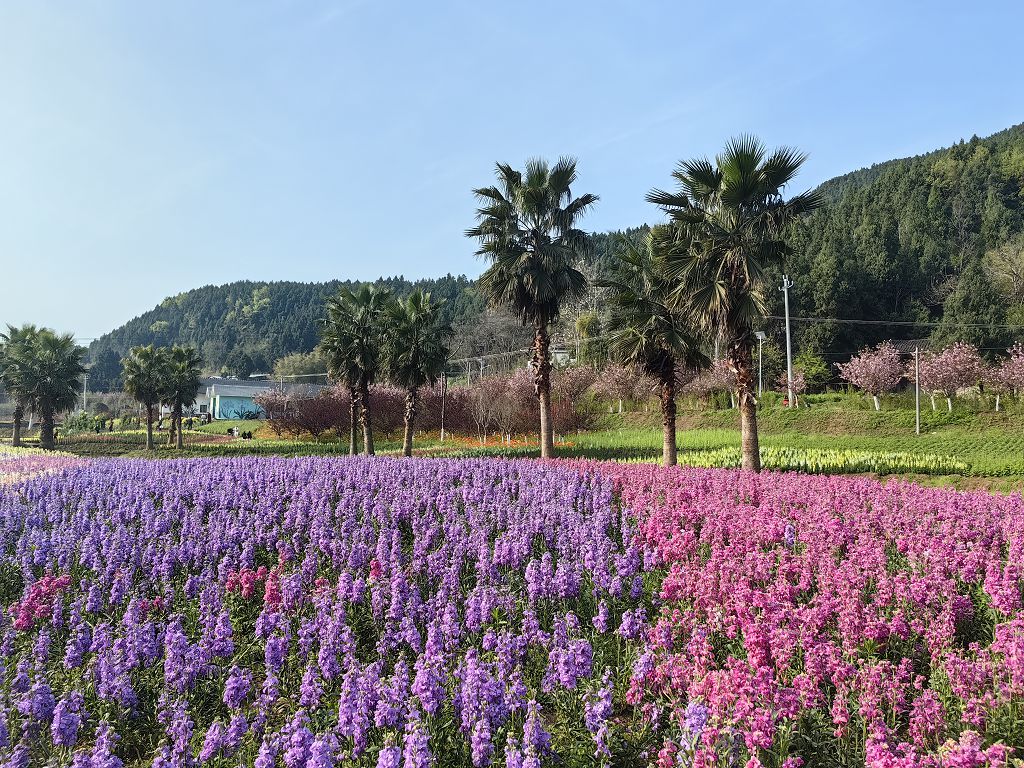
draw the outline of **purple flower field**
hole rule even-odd
[[[613,717],[618,751],[640,765],[651,734],[631,710],[619,711],[651,608],[630,521],[614,505],[612,483],[591,470],[483,460],[245,459],[230,460],[97,462],[80,469],[31,479],[0,494],[0,592],[10,609],[1,629],[0,750],[5,765],[152,766],[313,766],[540,765],[557,751],[559,763],[591,764],[607,759]]]

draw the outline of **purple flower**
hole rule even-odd
[[[119,738],[107,722],[102,720],[97,729],[96,740],[90,756],[90,768],[123,768],[123,762],[114,755],[114,749]]]
[[[82,721],[81,709],[84,699],[82,694],[77,691],[73,691],[58,702],[54,710],[51,731],[53,743],[57,746],[74,747],[77,741],[79,731]]]
[[[403,768],[428,768],[434,764],[434,759],[429,747],[429,735],[423,723],[418,719],[410,719],[406,724],[404,737],[403,760]]]
[[[333,768],[336,764],[335,754],[338,748],[337,741],[333,734],[328,732],[315,738],[309,750],[310,758],[307,768]]]
[[[225,732],[223,724],[219,721],[214,721],[207,730],[199,756],[200,762],[210,761],[216,756],[220,755],[224,747],[225,741]]]
[[[252,690],[253,682],[252,672],[233,665],[225,684],[223,700],[228,709],[239,709]]]
[[[593,737],[596,745],[595,758],[610,758],[611,754],[608,744],[609,727],[608,723],[612,713],[612,700],[611,671],[606,669],[602,679],[602,685],[597,691],[590,694],[587,699],[584,718],[586,727]]]
[[[401,750],[396,746],[386,746],[380,750],[377,761],[376,768],[399,768],[402,756]]]
[[[687,706],[684,713],[684,727],[695,739],[700,736],[707,724],[709,717],[709,711],[705,704],[698,701],[690,701]]]

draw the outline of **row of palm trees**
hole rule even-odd
[[[8,326],[6,333],[0,333],[0,384],[14,402],[12,444],[19,447],[22,443],[22,429],[26,413],[38,414],[40,422],[39,447],[50,450],[55,448],[55,419],[58,414],[72,410],[78,401],[81,376],[87,372],[83,362],[86,350],[75,344],[71,334],[58,334],[51,330],[27,324],[20,327]],[[181,427],[184,410],[194,404],[201,385],[201,359],[194,348],[178,346],[164,348],[151,346],[135,347],[123,361],[125,389],[146,408],[147,449],[153,450],[153,425],[159,405],[169,405],[172,415],[169,443],[183,448]]]
[[[75,344],[71,334],[58,334],[51,330],[27,324],[20,327],[8,326],[6,332],[0,334],[0,384],[14,402],[12,445],[22,445],[22,428],[26,412],[38,415],[40,422],[40,447],[51,450],[55,447],[55,419],[57,414],[70,410],[75,406],[79,393],[80,378],[86,371],[83,362],[85,349]]]
[[[656,378],[661,384],[665,465],[676,463],[675,383],[678,370],[705,367],[714,338],[725,342],[725,358],[735,375],[741,420],[743,469],[760,470],[756,406],[756,376],[753,363],[754,330],[768,309],[766,271],[780,264],[789,251],[785,236],[793,221],[823,204],[817,192],[784,198],[784,191],[804,163],[805,155],[786,146],[769,152],[756,137],[742,136],[730,141],[713,161],[705,158],[681,162],[672,174],[678,187],[673,193],[654,189],[646,198],[667,214],[668,222],[653,228],[643,242],[625,242],[612,275],[600,283],[611,290],[610,347],[614,356]],[[571,188],[576,179],[576,160],[564,157],[552,165],[531,159],[522,173],[502,163],[496,166],[497,185],[473,190],[479,202],[476,225],[465,232],[480,243],[477,253],[490,263],[479,282],[491,304],[509,308],[534,329],[532,367],[540,414],[541,457],[551,457],[554,451],[551,421],[549,331],[565,304],[580,297],[588,281],[576,266],[589,255],[591,244],[578,221],[599,199],[592,194],[573,197]]]
[[[374,444],[371,417],[370,387],[382,375],[406,392],[404,421],[403,454],[411,457],[415,421],[421,388],[435,384],[449,359],[452,329],[442,312],[445,301],[432,301],[429,293],[417,290],[403,300],[396,299],[389,291],[365,284],[356,290],[344,290],[327,302],[327,316],[320,347],[332,378],[347,387],[350,397],[350,427],[349,454],[357,454],[358,431],[361,427],[363,453],[373,456]]]
[[[171,347],[159,347],[150,345],[133,347],[126,358],[122,360],[124,389],[142,405],[146,414],[146,450],[154,450],[153,426],[157,412],[161,405],[169,406],[171,417],[168,445],[175,445],[178,450],[183,448],[182,422],[184,411],[194,404],[201,387],[201,373],[202,359],[193,347],[175,345]]]

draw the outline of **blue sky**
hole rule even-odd
[[[770,144],[794,144],[810,154],[799,188],[874,162],[922,152],[1024,121],[1024,89],[1019,50],[1024,11],[1019,3],[873,2],[532,2],[95,2],[53,3],[27,0],[0,4],[0,322],[34,322],[92,338],[190,287],[247,278],[313,281],[401,274],[411,278],[481,270],[463,230],[473,222],[472,187],[490,183],[494,162],[573,153],[579,158],[579,191],[597,192],[602,200],[584,224],[590,231],[616,229],[658,219],[643,197],[652,186],[665,186],[678,159],[714,153],[733,134],[753,131]]]

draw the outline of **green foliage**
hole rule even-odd
[[[164,391],[166,374],[168,367],[168,349],[148,345],[144,347],[134,347],[122,362],[125,391],[148,409],[152,409],[161,402]]]
[[[610,354],[619,362],[636,368],[655,379],[662,378],[674,383],[677,371],[686,370],[696,371],[707,367],[711,363],[700,347],[693,325],[672,301],[673,284],[664,271],[663,262],[657,259],[652,249],[652,237],[648,236],[639,241],[635,238],[621,238],[617,259],[609,269],[610,277],[599,284],[610,291],[609,301],[611,309],[607,323]]]
[[[404,301],[395,303],[389,312],[387,337],[385,349],[386,369],[389,380],[397,386],[412,390],[428,385],[433,385],[439,378],[450,355],[449,344],[453,329],[442,319],[443,302],[431,302],[430,294],[416,290]]]
[[[814,393],[821,392],[834,378],[834,373],[820,356],[810,351],[805,351],[794,358],[794,369],[802,371],[806,384],[807,390]]]
[[[1019,304],[1021,282],[1015,292],[1011,283],[984,254],[1018,241],[1024,231],[1024,179],[1018,170],[1024,147],[1024,124],[983,139],[974,138],[942,150],[912,158],[895,160],[830,180],[818,188],[828,203],[793,230],[793,254],[785,267],[797,283],[791,294],[792,315],[880,320],[944,322],[935,335],[943,340],[963,339],[982,347],[1006,347],[1005,331],[990,324],[1005,321],[1005,306]],[[816,323],[795,323],[796,348],[813,348],[825,353],[851,353],[889,338],[919,338],[932,332],[929,327]],[[970,330],[953,326],[965,322],[982,322],[990,327]],[[771,296],[770,311],[781,315],[781,296]],[[988,277],[977,267],[987,260]],[[1012,266],[1018,256],[1007,252]]]
[[[323,354],[318,348],[310,352],[295,352],[280,358],[273,364],[273,378],[278,379],[293,379],[301,381],[303,377],[308,377],[315,374],[322,374],[328,369]]]
[[[55,415],[71,410],[76,405],[82,386],[80,378],[86,370],[82,363],[85,350],[75,344],[71,334],[57,334],[48,329],[37,330],[30,325],[19,329],[10,328],[2,337],[3,359],[0,371],[5,387],[24,408],[38,414],[41,420],[40,445],[47,449],[54,449]]]
[[[586,278],[574,265],[590,253],[589,236],[578,228],[579,220],[599,198],[589,193],[573,199],[570,188],[576,177],[576,161],[570,158],[560,158],[553,166],[540,159],[529,160],[523,173],[501,163],[495,167],[499,185],[473,190],[481,206],[477,211],[478,223],[465,234],[479,240],[478,254],[490,263],[479,280],[483,293],[492,305],[508,307],[526,323],[542,328],[557,320],[565,302],[580,297],[586,286]]]
[[[118,362],[117,370],[103,368],[109,375],[92,388],[97,390],[116,391],[120,382],[113,381],[120,372],[119,361],[134,346],[177,344],[192,346],[201,352],[207,372],[243,373],[270,372],[275,361],[291,353],[311,353],[319,342],[328,299],[343,289],[358,289],[360,282],[334,280],[322,283],[240,281],[221,286],[206,286],[167,299],[155,308],[98,339],[90,346],[90,359],[95,364],[105,355],[112,353]],[[383,278],[373,284],[402,298],[417,288],[429,291],[436,300],[445,300],[444,317],[451,324],[471,323],[480,318],[485,302],[474,282],[465,276],[448,276],[412,282],[401,277]]]

